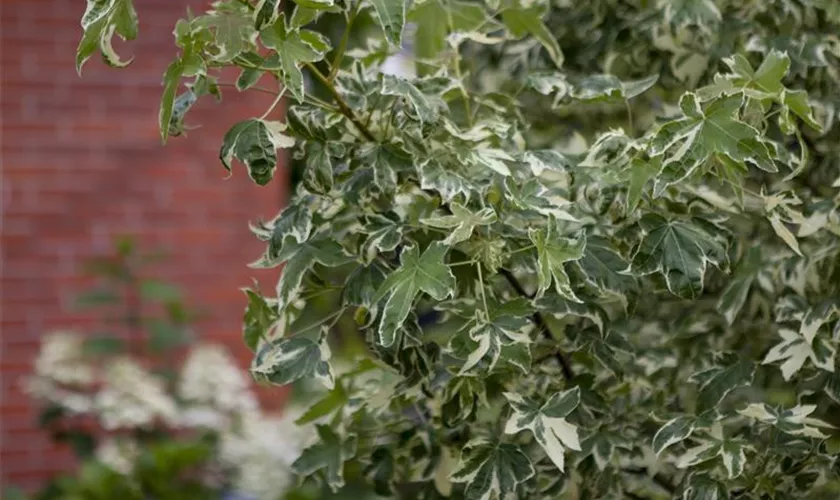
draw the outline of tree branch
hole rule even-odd
[[[574,373],[572,369],[571,364],[563,352],[558,349],[553,356],[557,361],[563,372],[565,379],[571,381],[574,377]],[[546,339],[552,341],[556,340],[544,318],[540,312],[537,311],[532,314],[531,319],[541,332]],[[513,273],[506,269],[500,269],[500,272],[519,295],[525,298],[533,298],[531,294],[528,294]]]
[[[327,89],[333,97],[337,104],[341,113],[350,120],[357,129],[369,140],[373,142],[379,142],[364,124],[359,121],[355,114],[349,106],[344,100],[330,80],[319,70],[311,63],[305,63],[306,66],[312,73]]]

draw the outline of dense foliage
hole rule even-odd
[[[292,465],[303,481],[319,481],[340,490],[348,474],[363,476],[378,493],[404,498],[685,498],[838,498],[839,400],[836,348],[840,338],[840,123],[840,6],[833,0],[414,0],[299,0],[284,6],[277,0],[227,0],[179,21],[173,33],[181,54],[166,70],[160,115],[161,137],[180,135],[192,104],[231,91],[273,92],[276,102],[262,115],[231,125],[219,152],[226,170],[240,163],[258,185],[272,181],[283,150],[305,168],[290,203],[276,218],[252,226],[267,249],[254,268],[284,267],[275,293],[247,290],[244,340],[255,352],[251,371],[257,379],[281,385],[313,377],[325,390],[300,421],[316,423],[320,439]],[[114,33],[130,40],[138,31],[131,0],[88,0],[78,68],[98,49],[114,67],[129,63],[110,46]],[[369,347],[349,362],[336,363],[335,326],[351,317]],[[306,304],[325,295],[333,299],[332,313],[312,321]],[[411,62],[399,75],[389,69],[395,55]],[[282,98],[289,103],[284,119],[269,118]],[[338,23],[342,37],[324,36]]]

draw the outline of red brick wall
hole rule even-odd
[[[2,44],[2,228],[2,335],[0,339],[0,418],[0,484],[35,486],[51,475],[72,466],[67,450],[55,449],[35,426],[35,411],[18,387],[19,377],[29,371],[42,333],[55,328],[83,326],[86,319],[73,313],[69,300],[87,284],[79,266],[89,257],[109,252],[115,234],[134,234],[144,248],[164,248],[171,257],[158,271],[185,289],[189,300],[212,314],[200,327],[202,334],[236,347],[243,360],[248,356],[240,342],[240,323],[244,302],[239,287],[248,285],[255,276],[270,289],[277,272],[253,272],[244,265],[259,255],[263,246],[250,235],[246,223],[260,217],[271,217],[283,203],[282,181],[263,188],[253,185],[241,168],[228,180],[216,156],[224,132],[235,120],[262,113],[272,96],[257,93],[237,97],[228,90],[223,103],[201,102],[188,118],[188,124],[203,126],[161,147],[156,124],[161,75],[176,51],[171,33],[176,20],[185,14],[188,3],[198,12],[207,2],[175,0],[135,0],[140,20],[140,37],[130,44],[116,44],[121,54],[137,58],[124,70],[107,69],[95,55],[78,79],[74,69],[74,53],[80,34],[79,20],[86,3],[82,0],[3,0],[0,9]]]

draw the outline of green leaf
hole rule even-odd
[[[526,317],[517,317],[505,314],[504,310],[494,306],[490,310],[490,317],[477,313],[473,321],[467,325],[469,338],[473,343],[465,348],[459,348],[454,345],[460,339],[454,338],[451,348],[456,351],[465,351],[469,349],[466,359],[458,375],[465,374],[474,370],[482,360],[489,358],[488,372],[492,372],[500,359],[510,363],[526,373],[530,370],[531,358],[529,345],[531,341],[528,331],[532,325]]]
[[[294,144],[294,140],[281,132],[286,127],[276,122],[268,122],[261,119],[249,119],[236,124],[225,134],[219,156],[226,170],[231,171],[233,158],[235,158],[243,163],[248,170],[250,176],[258,185],[266,185],[273,177],[277,164],[276,148],[291,148]]]
[[[386,40],[393,47],[402,48],[402,35],[407,13],[411,0],[370,0],[373,6]]]
[[[728,478],[733,479],[739,476],[743,473],[746,462],[745,446],[741,443],[736,441],[724,441],[720,450],[720,455],[728,474]]]
[[[822,127],[816,122],[808,102],[807,95],[804,91],[796,91],[788,89],[783,85],[783,79],[788,74],[791,63],[789,56],[783,52],[773,49],[768,52],[758,69],[754,70],[748,60],[742,54],[736,54],[723,60],[730,69],[731,73],[725,74],[717,74],[713,84],[698,90],[698,96],[705,99],[722,95],[730,95],[736,92],[742,92],[751,99],[776,101],[782,107],[785,114],[792,112],[815,130],[821,131]],[[793,133],[792,127],[782,127],[788,135]]]
[[[652,156],[662,155],[662,169],[654,183],[654,195],[660,196],[667,187],[675,184],[690,176],[711,158],[717,158],[742,166],[745,170],[748,163],[766,172],[775,173],[778,169],[775,164],[773,150],[757,129],[739,120],[737,114],[743,103],[743,96],[739,94],[714,100],[703,108],[695,94],[687,93],[679,101],[685,117],[665,123],[659,128],[652,141],[648,152]]]
[[[475,438],[466,444],[455,470],[451,473],[450,478],[454,483],[466,483],[465,500],[491,500],[495,498],[502,498],[516,493],[519,485],[534,476],[535,471],[529,458],[518,446],[511,444],[503,444],[498,441],[491,441],[485,438]]]
[[[376,293],[375,301],[377,302],[388,295],[379,327],[379,343],[386,348],[393,345],[397,338],[397,333],[411,310],[416,295],[422,291],[439,301],[455,294],[455,279],[444,259],[450,247],[440,242],[434,242],[421,255],[417,247],[413,246],[404,249],[401,256],[401,267],[390,274]]]
[[[654,437],[652,442],[653,450],[656,455],[660,455],[663,451],[672,445],[682,442],[690,436],[694,430],[695,424],[695,419],[688,417],[677,417],[667,422],[659,429]]]
[[[751,248],[744,256],[736,269],[735,274],[720,296],[716,308],[726,319],[728,324],[732,324],[745,303],[751,287],[761,268],[762,263],[761,248],[757,246]]]
[[[591,75],[584,78],[572,86],[570,94],[572,98],[583,101],[590,101],[595,102],[610,99],[621,99],[628,100],[641,94],[652,87],[658,80],[659,75],[655,74],[640,80],[624,82],[615,76],[603,74],[604,75]]]
[[[816,410],[816,405],[800,405],[787,409],[779,409],[771,407],[763,403],[753,403],[737,412],[747,417],[772,426],[788,435],[809,437],[817,439],[823,439],[827,437],[818,427],[833,427],[820,420],[809,416]]]
[[[564,472],[564,456],[565,448],[581,451],[577,427],[564,419],[580,404],[580,389],[577,387],[555,394],[541,405],[536,404],[515,393],[504,393],[513,411],[505,427],[505,434],[515,434],[523,430],[530,430],[537,441],[561,473]]]
[[[748,360],[738,359],[734,354],[728,354],[720,357],[715,366],[694,374],[689,380],[699,385],[696,401],[696,405],[699,412],[703,412],[715,408],[725,396],[735,389],[740,387],[749,386],[753,380],[755,369],[754,363]]]
[[[304,85],[303,76],[299,66],[300,64],[320,61],[329,50],[329,42],[320,34],[311,31],[288,28],[286,22],[285,15],[281,14],[272,26],[263,28],[260,32],[260,39],[265,46],[275,51],[277,55],[277,61],[282,71],[284,85],[292,94],[298,102],[303,102],[304,96]]]
[[[717,481],[706,475],[700,474],[693,474],[688,478],[682,500],[725,500],[730,497],[729,492],[725,485]]]
[[[252,351],[256,352],[261,339],[267,339],[269,330],[274,326],[279,319],[279,315],[273,304],[261,294],[257,291],[246,289],[242,289],[246,295],[248,300],[243,319],[243,338],[246,344]]]
[[[318,420],[334,412],[345,405],[349,401],[347,392],[341,384],[337,384],[333,389],[316,402],[311,405],[295,422],[296,425],[304,425]]]
[[[276,22],[280,15],[279,10],[280,0],[259,0],[253,12],[254,22],[254,27],[256,30],[260,30],[267,26],[273,25]]]
[[[428,97],[421,92],[417,87],[407,80],[390,74],[384,74],[382,77],[382,83],[381,94],[398,97],[406,100],[412,107],[418,119],[421,123],[430,123],[436,121],[437,117],[437,111]],[[376,0],[379,1],[388,1],[386,0]]]
[[[280,314],[297,298],[304,276],[316,263],[329,267],[338,267],[353,260],[338,244],[331,240],[320,238],[300,244],[287,243],[275,259],[270,260],[265,257],[251,266],[258,268],[270,268],[285,263],[277,288],[278,309]]]
[[[623,296],[627,293],[636,289],[637,285],[635,277],[622,273],[628,268],[628,263],[622,256],[618,254],[608,240],[597,236],[591,236],[587,238],[584,254],[577,262],[586,277],[587,281],[603,292],[611,292]]]
[[[83,65],[98,47],[105,63],[115,67],[124,67],[131,63],[134,58],[123,61],[112,47],[112,39],[115,34],[126,40],[132,40],[136,38],[138,30],[138,22],[137,15],[131,0],[88,0],[86,8],[81,20],[83,35],[77,49],[76,62],[76,70],[80,75]]]
[[[553,280],[557,293],[562,297],[575,302],[582,302],[576,296],[572,290],[570,281],[564,267],[564,263],[579,260],[583,257],[586,246],[585,238],[572,239],[559,236],[560,230],[556,220],[552,216],[544,229],[530,229],[528,235],[537,250],[539,262],[537,276],[538,281],[537,298],[541,297],[550,286]]]
[[[445,50],[447,34],[451,31],[462,33],[476,32],[483,27],[492,29],[495,25],[481,5],[457,0],[449,0],[444,3],[439,0],[428,0],[423,2],[415,3],[408,15],[408,20],[416,25],[415,37],[412,49],[419,60],[434,60]],[[426,65],[417,64],[418,73],[422,73],[427,69]]]
[[[527,8],[519,7],[505,9],[501,13],[503,23],[512,36],[516,38],[522,38],[530,33],[546,50],[557,67],[562,67],[564,60],[564,56],[557,41],[542,20],[543,14],[543,9],[540,5]]]
[[[448,170],[439,163],[433,160],[426,160],[418,166],[421,188],[425,190],[433,190],[438,192],[443,200],[448,203],[453,201],[459,195],[463,195],[465,202],[469,200],[472,194],[476,189],[472,182],[459,174]]]
[[[313,214],[309,204],[312,198],[305,196],[293,202],[268,224],[267,231],[269,243],[264,260],[274,262],[287,252],[291,255],[294,251],[293,247],[286,248],[286,245],[302,244],[309,240],[313,227]]]
[[[159,128],[162,142],[165,144],[170,133],[173,114],[173,108],[178,87],[184,68],[183,62],[179,59],[170,63],[165,72],[163,78],[164,89],[162,94],[159,112]]]
[[[307,476],[319,471],[324,475],[327,484],[332,491],[337,491],[345,484],[344,475],[344,462],[354,458],[356,454],[358,440],[355,434],[350,434],[345,437],[340,436],[328,426],[318,425],[316,429],[319,441],[315,444],[305,449],[292,465],[292,469],[298,474]]]
[[[372,262],[380,253],[392,251],[402,242],[403,234],[403,226],[396,221],[383,216],[371,215],[366,218],[368,225],[364,230],[368,236],[362,245],[362,250],[364,254],[366,262]]]
[[[646,185],[657,176],[661,169],[661,157],[657,157],[646,160],[637,157],[632,159],[626,171],[628,175],[627,208],[626,212],[629,214],[636,210],[641,199]]]
[[[262,382],[268,382],[279,385],[286,385],[302,378],[315,378],[325,385],[329,390],[335,386],[334,377],[329,361],[331,353],[323,334],[318,342],[299,336],[273,340],[261,346],[256,353],[251,365],[250,370],[255,379]]]
[[[438,228],[447,229],[451,229],[451,233],[442,242],[448,245],[453,245],[460,242],[468,240],[477,226],[485,226],[494,223],[497,219],[496,215],[492,208],[484,208],[476,212],[473,212],[461,204],[455,203],[451,203],[449,207],[453,215],[428,218],[421,220],[423,224]]]
[[[398,175],[412,167],[411,160],[395,148],[387,145],[369,144],[364,144],[358,149],[357,154],[359,159],[362,164],[370,166],[373,170],[375,185],[384,193],[394,193],[397,187]]]
[[[216,2],[206,15],[196,18],[193,22],[193,26],[198,29],[206,29],[213,33],[214,37],[213,44],[216,51],[209,53],[212,59],[220,63],[228,63],[242,53],[253,48],[257,35],[251,13],[240,2],[233,0],[225,2]]]
[[[657,272],[664,276],[669,290],[675,295],[686,298],[697,298],[703,290],[703,281],[707,264],[719,265],[726,260],[726,247],[720,236],[720,229],[709,222],[699,218],[669,220],[657,214],[647,214],[638,222],[645,233],[632,258],[631,267],[634,274],[642,276]]]
[[[823,371],[834,372],[836,350],[833,345],[821,339],[814,339],[810,340],[800,333],[786,328],[779,328],[778,333],[783,340],[771,348],[763,359],[762,364],[768,364],[783,361],[780,367],[784,380],[790,380],[804,365],[809,359],[813,365]]]
[[[327,193],[333,188],[334,174],[332,156],[330,145],[315,141],[307,141],[305,147],[305,155],[306,171],[304,180],[308,188],[317,193]]]

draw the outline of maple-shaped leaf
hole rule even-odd
[[[418,165],[418,172],[422,189],[437,191],[445,202],[452,202],[457,195],[462,195],[466,203],[470,198],[472,193],[478,192],[478,188],[474,183],[463,176],[447,169],[439,163],[433,160],[426,160]]]
[[[246,344],[252,351],[256,351],[259,345],[260,339],[266,338],[268,331],[277,323],[280,318],[276,308],[276,301],[268,299],[257,291],[248,289],[244,289],[248,301],[243,320],[243,338]]]
[[[384,307],[378,331],[380,344],[385,347],[393,345],[397,338],[398,330],[404,322],[412,308],[417,293],[424,292],[436,300],[441,301],[455,293],[455,279],[450,269],[444,261],[450,246],[440,242],[433,242],[421,255],[416,245],[403,250],[401,257],[401,267],[391,273],[385,280],[377,292],[374,303],[389,295]]]
[[[311,339],[299,336],[276,339],[265,344],[258,349],[252,362],[250,370],[255,379],[279,385],[286,385],[302,378],[315,378],[331,390],[334,386],[334,376],[329,361],[331,357],[331,353],[326,341],[326,332],[322,332],[320,338],[317,342]]]
[[[301,196],[287,206],[281,213],[268,223],[261,226],[252,228],[259,238],[269,242],[263,260],[268,261],[276,261],[283,252],[285,244],[299,244],[307,242],[313,229],[311,203],[314,199],[310,196]]]
[[[385,216],[373,214],[367,216],[365,219],[366,224],[363,230],[368,236],[362,244],[362,252],[365,262],[372,262],[379,253],[391,251],[395,249],[402,240],[403,232],[403,226],[399,222]]]
[[[695,298],[702,292],[704,275],[708,264],[719,265],[726,260],[726,246],[722,240],[720,228],[708,221],[696,217],[688,219],[668,219],[660,215],[651,213],[644,216],[639,223],[645,235],[633,254],[631,265],[632,273],[642,276],[657,272],[664,276],[669,290],[678,297]]]
[[[736,388],[750,385],[754,379],[755,367],[752,361],[740,359],[735,354],[728,353],[717,356],[714,366],[694,374],[688,380],[699,385],[696,401],[696,405],[699,413],[715,408],[725,396]]]
[[[569,415],[580,403],[580,390],[578,386],[555,394],[541,405],[525,399],[521,395],[514,393],[504,393],[513,411],[504,431],[508,434],[515,434],[523,430],[530,430],[534,437],[561,473],[564,472],[564,456],[565,448],[580,451],[581,447],[576,426],[568,422],[565,417]]]
[[[81,20],[83,35],[77,49],[76,62],[76,70],[80,75],[83,65],[98,47],[106,64],[116,67],[124,67],[131,63],[133,58],[125,61],[120,58],[113,48],[112,41],[114,34],[118,35],[125,40],[132,40],[136,38],[138,30],[138,22],[137,15],[131,0],[88,0],[85,11]]]
[[[213,33],[214,40],[212,45],[215,49],[210,55],[214,61],[221,63],[228,63],[239,55],[253,47],[257,34],[251,14],[239,1],[229,1],[213,3],[213,8],[204,15],[195,19],[193,23],[194,28],[207,29]]]
[[[497,309],[490,307],[490,318],[480,311],[476,312],[472,321],[466,325],[467,336],[473,343],[463,347],[456,345],[457,341],[462,343],[466,340],[458,336],[454,337],[450,347],[459,352],[471,349],[461,369],[460,374],[471,372],[484,358],[489,358],[488,372],[493,370],[500,359],[512,364],[527,374],[531,364],[531,357],[529,345],[531,341],[528,331],[531,324],[527,317],[508,315],[504,309]]]
[[[787,409],[777,409],[762,403],[754,403],[737,412],[743,415],[774,427],[781,431],[791,435],[809,437],[820,439],[827,437],[818,427],[829,428],[833,426],[817,419],[808,416],[816,410],[816,405],[800,405]]]
[[[497,440],[490,440],[486,438],[475,438],[466,444],[462,451],[460,459],[455,469],[450,476],[451,481],[457,483],[467,483],[464,495],[465,500],[488,500],[505,498],[516,493],[519,485],[534,476],[535,471],[530,459],[516,444],[504,444]]]
[[[232,161],[235,157],[244,164],[248,170],[249,175],[258,185],[266,185],[273,177],[277,164],[277,148],[291,148],[295,142],[292,138],[284,134],[285,124],[257,119],[249,119],[236,124],[225,134],[219,156],[226,170],[230,171],[232,167]]]
[[[652,140],[647,152],[651,156],[661,156],[661,170],[654,180],[654,195],[659,196],[669,186],[677,183],[690,176],[710,159],[716,158],[745,167],[751,164],[767,172],[778,172],[774,160],[774,151],[758,130],[739,119],[738,114],[745,98],[740,94],[715,99],[703,107],[695,94],[686,92],[680,100],[683,117],[666,123],[659,128]]]
[[[377,18],[387,41],[390,45],[397,48],[401,48],[402,44],[402,35],[408,8],[412,0],[370,0],[377,15]],[[444,20],[439,21],[444,23]]]
[[[263,44],[276,52],[277,62],[282,71],[285,86],[300,103],[304,100],[304,81],[299,65],[303,63],[310,63],[320,61],[330,49],[329,43],[321,34],[307,30],[292,29],[286,25],[285,14],[280,14],[274,24],[260,30],[260,38]]]
[[[327,425],[317,425],[316,429],[319,439],[317,443],[305,449],[292,465],[292,469],[298,474],[305,476],[321,471],[327,484],[332,491],[338,491],[345,483],[343,471],[345,462],[356,456],[358,438],[355,434],[349,434],[343,438]]]
[[[285,262],[277,287],[278,310],[282,314],[291,302],[296,299],[302,282],[305,275],[314,265],[319,264],[329,267],[336,267],[348,263],[353,260],[344,250],[341,246],[331,239],[322,237],[298,244],[287,239],[282,250],[272,258],[265,254],[260,260],[251,264],[252,268],[270,268],[278,266]]]
[[[443,216],[428,218],[421,220],[423,224],[438,228],[447,229],[451,229],[451,232],[444,241],[445,244],[452,245],[469,239],[477,226],[483,226],[491,224],[497,220],[497,216],[492,208],[484,208],[476,212],[471,211],[466,207],[456,202],[454,202],[449,205],[452,215]]]
[[[579,260],[583,257],[586,244],[585,238],[581,236],[576,239],[561,237],[557,221],[552,215],[544,229],[529,229],[529,237],[537,250],[538,260],[538,279],[537,298],[541,297],[550,286],[553,280],[557,294],[571,301],[580,302],[572,290],[569,278],[564,267],[565,263]]]
[[[543,6],[526,3],[522,5],[511,1],[509,8],[504,9],[501,13],[502,21],[506,28],[514,38],[521,38],[529,34],[535,38],[546,50],[557,67],[562,67],[564,56],[557,40],[542,20],[545,10]]]
[[[576,262],[584,275],[586,280],[603,292],[610,292],[622,296],[636,289],[637,285],[635,278],[622,272],[628,267],[627,261],[619,254],[608,240],[599,236],[591,236],[587,238],[585,251],[583,257]]]
[[[652,447],[655,454],[659,455],[671,445],[676,444],[685,440],[693,433],[696,423],[696,419],[688,416],[680,416],[672,419],[665,423],[657,432],[654,436],[652,443]]]
[[[730,95],[737,92],[742,92],[752,100],[777,102],[782,108],[779,122],[783,131],[789,135],[795,132],[790,116],[791,112],[818,132],[822,128],[815,118],[808,102],[807,93],[801,90],[792,90],[785,87],[783,81],[790,68],[791,62],[788,54],[772,48],[767,54],[759,67],[755,70],[743,55],[737,54],[722,60],[730,69],[730,73],[715,75],[715,83],[697,90],[697,95],[702,99],[707,99],[722,95]]]
[[[545,216],[552,216],[560,220],[574,221],[578,220],[568,212],[574,207],[571,202],[563,196],[561,190],[547,187],[538,178],[531,178],[525,181],[518,181],[511,177],[506,177],[504,183],[505,190],[509,197],[509,201],[517,208],[527,211],[533,210]]]
[[[808,338],[799,332],[785,328],[781,328],[777,331],[783,340],[770,349],[761,364],[768,364],[783,361],[780,367],[784,379],[789,380],[802,368],[807,360],[811,361],[816,368],[834,373],[836,349],[828,342],[820,338]]]
[[[748,446],[745,442],[738,440],[723,440],[713,439],[702,443],[694,447],[688,449],[677,461],[677,467],[682,468],[688,468],[719,457],[727,471],[729,479],[734,479],[742,474],[746,463],[746,450]]]
[[[437,117],[437,110],[432,101],[411,82],[406,79],[391,75],[383,75],[381,94],[398,97],[403,99],[410,104],[416,116],[420,122],[430,123],[435,121]]]

